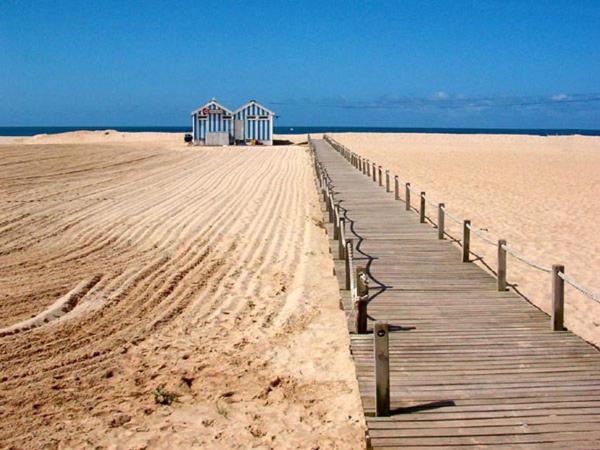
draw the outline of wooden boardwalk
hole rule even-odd
[[[388,321],[393,327],[390,338],[391,417],[374,417],[374,363],[372,334],[355,335],[349,291],[345,290],[345,261],[336,259],[335,264],[351,335],[351,350],[354,360],[372,448],[416,448],[457,449],[490,448],[585,449],[600,448],[600,351],[568,331],[553,332],[547,315],[510,291],[498,292],[495,278],[472,263],[462,263],[460,249],[448,240],[438,240],[436,228],[419,222],[419,215],[405,210],[405,204],[356,169],[324,140],[313,140],[318,158],[332,180],[335,198],[345,212],[347,236],[355,241],[354,262],[367,267],[370,288],[369,327],[374,319]],[[337,258],[337,244],[332,241],[332,254]]]

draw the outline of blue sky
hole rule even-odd
[[[326,125],[349,126],[579,128],[600,129],[600,1],[364,1],[179,1],[28,1],[2,0],[0,16],[0,126],[55,125],[188,125],[190,111],[214,96],[227,106],[235,107],[254,97],[278,113],[277,125]]]

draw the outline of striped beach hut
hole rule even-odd
[[[273,122],[275,114],[270,110],[261,105],[254,100],[250,100],[249,102],[237,109],[234,113],[235,123],[234,122],[235,134],[235,139],[236,143],[241,142],[256,141],[266,145],[273,145]]]
[[[193,141],[195,144],[208,145],[229,145],[233,141],[234,133],[233,112],[220,104],[214,98],[196,110],[191,113],[192,119],[192,125]]]

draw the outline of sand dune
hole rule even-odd
[[[309,160],[302,146],[204,149],[184,146],[180,135],[139,142],[139,138],[86,134],[41,138],[27,144],[0,147],[0,187],[3,205],[0,220],[0,328],[12,330],[0,339],[0,447],[41,448],[339,448],[360,448],[364,434],[353,366],[349,357],[344,315],[338,308],[338,295],[324,230],[319,226],[319,208]],[[177,401],[168,406],[155,403],[169,400],[169,393],[177,394]],[[13,326],[37,318],[34,328]]]
[[[600,137],[553,136],[405,134],[345,133],[331,135],[353,150],[398,175],[402,183],[410,182],[417,191],[425,191],[433,203],[443,202],[452,214],[462,219],[471,219],[474,226],[493,239],[506,239],[508,244],[527,256],[547,266],[564,263],[567,274],[596,291],[600,291],[600,282],[597,274],[600,267],[600,227],[598,203],[600,196]],[[565,319],[567,327],[595,344],[600,346],[600,305],[567,286],[566,291]],[[508,262],[508,278],[529,300],[549,312],[551,293],[550,276],[529,267],[509,255]],[[496,262],[496,248],[475,237],[472,241],[472,249],[495,268]],[[447,225],[454,236],[460,237],[460,228],[447,219]],[[437,220],[435,211],[429,211],[432,219]]]

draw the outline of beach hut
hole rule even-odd
[[[275,114],[271,111],[254,100],[250,100],[249,102],[237,109],[234,113],[235,123],[234,121],[235,137],[236,143],[247,142],[258,142],[267,145],[273,145],[273,121]]]
[[[203,145],[228,145],[232,143],[234,135],[233,118],[233,112],[220,104],[214,98],[196,110],[191,113],[192,119],[192,123],[193,143]]]

